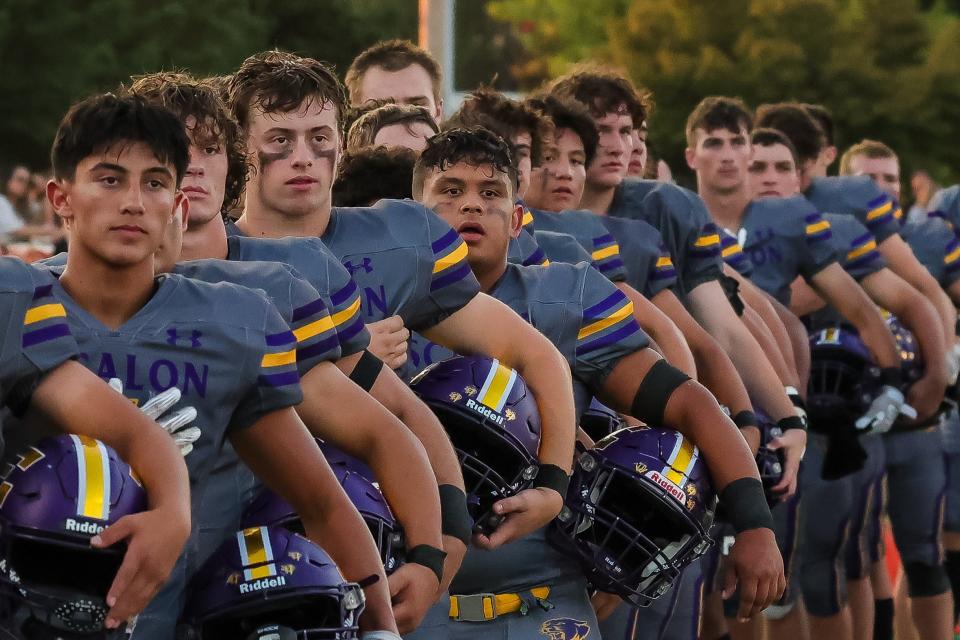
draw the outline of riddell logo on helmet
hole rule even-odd
[[[286,585],[286,579],[283,575],[278,577],[266,578],[247,583],[243,583],[239,585],[239,590],[241,594],[245,594],[262,590],[267,589],[275,588]]]
[[[467,408],[471,409],[489,419],[500,425],[504,425],[504,417],[494,411],[488,407],[478,403],[471,399],[468,399],[466,404]]]
[[[655,470],[651,470],[645,474],[645,476],[663,489],[682,504],[686,501],[686,494],[678,486]]]
[[[72,518],[67,518],[64,524],[64,529],[67,531],[95,535],[99,534],[104,531],[105,527],[96,523],[78,521]]]

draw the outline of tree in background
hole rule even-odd
[[[960,175],[960,146],[951,138],[960,132],[960,112],[956,108],[960,84],[960,20],[952,13],[957,8],[945,2],[928,2],[926,13],[912,0],[725,0],[719,3],[696,0],[617,0],[583,3],[560,0],[493,0],[488,8],[494,17],[512,24],[528,52],[536,52],[533,61],[518,62],[516,72],[530,88],[584,60],[606,61],[625,69],[636,83],[653,91],[657,107],[651,122],[651,139],[674,170],[683,170],[684,118],[703,96],[714,94],[737,95],[752,105],[787,99],[823,103],[835,113],[840,148],[867,136],[882,139],[899,151],[905,170],[923,167],[944,182],[956,181]]]

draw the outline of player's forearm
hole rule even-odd
[[[798,382],[796,372],[790,368],[784,356],[783,351],[767,325],[755,310],[746,305],[743,313],[742,320],[754,338],[760,346],[777,375],[784,386],[796,386]]]
[[[664,414],[665,421],[689,438],[699,447],[708,466],[714,486],[719,494],[732,481],[745,477],[759,479],[756,463],[746,442],[735,425],[721,410],[716,401],[704,387],[693,381],[689,381],[676,389],[668,400]]]
[[[455,451],[442,425],[432,411],[390,370],[385,367],[380,373],[370,391],[370,395],[384,406],[400,420],[419,441],[425,452],[434,475],[437,485],[449,484],[464,489],[464,483],[461,468]]]
[[[829,303],[856,328],[862,340],[874,356],[878,365],[884,368],[899,367],[899,357],[896,343],[879,310],[859,285],[852,287],[845,287],[842,293],[836,295],[832,292],[822,291]]]
[[[807,329],[799,318],[787,308],[776,300],[770,300],[771,305],[779,317],[788,335],[796,371],[799,379],[798,391],[802,397],[806,398],[806,389],[809,379],[811,359]]]
[[[436,480],[425,451],[415,436],[389,411],[331,365],[322,365],[309,371],[301,380],[305,400],[297,407],[298,414],[313,435],[320,437],[333,446],[363,461],[371,468],[392,511],[403,526],[411,547],[421,544],[439,547],[441,543],[440,528],[440,506]]]
[[[789,378],[795,381],[790,385],[796,387],[799,383],[797,365],[794,358],[794,353],[789,334],[779,313],[775,308],[774,304],[779,304],[770,296],[748,281],[741,284],[741,292],[747,305],[756,312],[774,339],[780,356],[783,360],[786,369],[782,371],[778,368],[778,372],[784,379]]]
[[[688,346],[680,329],[650,301],[630,286],[618,282],[617,287],[633,302],[634,316],[638,324],[659,347],[658,351],[671,365],[685,373],[693,379],[697,379],[697,370],[693,354]]]
[[[878,249],[887,261],[888,267],[926,297],[933,305],[937,311],[943,331],[945,341],[954,335],[957,315],[955,307],[928,270],[919,262],[907,243],[898,235],[894,235],[878,245]]]
[[[181,454],[173,439],[154,421],[145,416],[128,399],[114,391],[94,374],[76,362],[67,362],[47,375],[31,397],[31,409],[60,426],[67,432],[99,439],[117,451],[118,455],[129,464],[143,482],[151,508],[168,510],[172,517],[181,517],[189,529],[190,519],[190,493],[188,473]]]

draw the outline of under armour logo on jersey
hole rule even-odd
[[[180,344],[180,340],[188,340],[190,348],[197,348],[201,346],[200,338],[202,335],[201,331],[197,330],[192,330],[189,336],[178,334],[177,328],[168,328],[167,333],[168,337],[166,343],[172,346],[176,346]]]
[[[587,622],[570,618],[557,618],[545,621],[541,626],[540,631],[541,635],[546,637],[550,640],[586,640],[590,634],[590,628]]]
[[[345,267],[349,272],[351,276],[361,269],[366,273],[370,273],[374,270],[371,265],[372,260],[368,257],[364,257],[359,265],[355,265],[352,261],[348,260],[343,263]]]

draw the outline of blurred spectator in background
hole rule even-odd
[[[928,210],[928,206],[934,196],[941,188],[925,170],[918,170],[913,172],[910,179],[911,189],[914,196],[914,201],[908,212],[908,222],[912,222],[920,220],[925,216]]]
[[[52,210],[47,203],[46,192],[46,177],[39,174],[32,176],[28,168],[21,165],[15,165],[8,170],[0,171],[0,253],[17,255],[28,261],[49,256],[53,249],[53,244],[63,237],[63,233],[56,222]],[[38,241],[27,244],[21,241]]]
[[[26,223],[22,212],[27,208],[27,204],[30,182],[30,170],[24,166],[16,165],[0,172],[0,241],[23,228]]]

